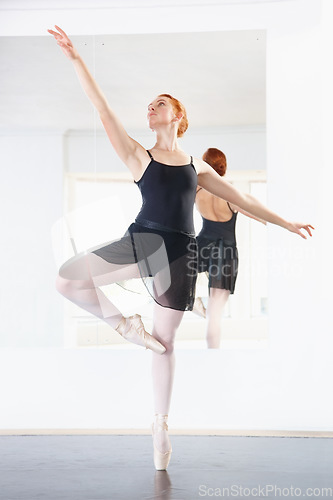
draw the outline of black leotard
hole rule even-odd
[[[237,212],[233,212],[231,219],[223,222],[219,221],[213,221],[202,217],[203,223],[202,228],[198,236],[218,239],[222,238],[229,243],[236,245],[236,241],[235,228],[237,216]]]
[[[192,310],[195,296],[195,286],[197,275],[197,248],[193,220],[193,209],[196,193],[197,177],[192,158],[189,164],[182,166],[171,166],[155,161],[148,151],[151,160],[140,180],[136,182],[142,194],[142,206],[134,223],[130,225],[124,237],[92,252],[109,262],[123,267],[137,262],[141,277],[146,285],[149,292],[156,302],[165,307],[180,310]],[[154,278],[152,287],[147,281],[148,276]],[[114,269],[111,265],[110,272]]]
[[[159,162],[153,159],[151,153],[147,150],[151,160],[140,180],[136,182],[142,194],[142,206],[140,211],[136,218],[136,222],[146,225],[147,221],[159,224],[160,228],[165,227],[170,229],[188,234],[194,235],[193,212],[193,207],[196,195],[197,177],[192,158],[189,164],[181,166],[170,166]]]
[[[229,205],[232,215],[230,220],[223,222],[209,220],[202,217],[203,221],[203,225],[201,230],[197,237],[198,251],[198,272],[206,272],[209,279],[209,288],[217,288],[230,290],[233,294],[238,270],[238,255],[236,243],[235,229],[237,213],[233,212]]]

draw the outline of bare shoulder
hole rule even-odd
[[[198,175],[208,171],[210,169],[211,169],[210,165],[208,164],[204,161],[202,159],[193,157],[193,163],[195,168]]]

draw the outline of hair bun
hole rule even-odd
[[[220,176],[224,176],[227,168],[227,162],[225,154],[223,152],[216,148],[208,148],[204,154],[203,155],[202,159],[212,167]]]

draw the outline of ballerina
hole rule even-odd
[[[149,103],[147,115],[148,125],[156,133],[156,143],[149,151],[129,136],[68,36],[61,28],[55,26],[57,31],[48,30],[66,56],[72,63],[84,92],[96,109],[109,139],[115,151],[131,173],[142,194],[143,205],[135,221],[128,229],[125,236],[116,241],[64,264],[60,270],[57,280],[57,289],[65,297],[106,322],[127,340],[152,349],[152,372],[155,414],[153,426],[154,462],[157,470],[165,470],[169,463],[172,450],[168,434],[167,420],[170,406],[175,364],[174,345],[175,335],[185,311],[193,308],[197,270],[196,242],[193,221],[193,209],[197,185],[267,221],[281,226],[305,238],[302,228],[311,236],[310,225],[287,221],[270,210],[250,195],[242,193],[226,182],[203,160],[192,157],[181,149],[177,140],[187,131],[188,123],[185,107],[170,94],[160,94]],[[151,335],[146,332],[140,316],[125,318],[99,288],[104,285],[132,278],[144,278],[149,276],[153,279],[152,295],[154,299],[153,327]],[[112,223],[112,214],[105,215]]]
[[[193,312],[203,317],[207,317],[206,339],[208,348],[219,348],[221,336],[221,315],[230,295],[234,293],[238,270],[238,254],[235,231],[238,212],[265,224],[266,222],[252,215],[233,204],[218,198],[199,186],[196,197],[196,206],[202,217],[203,225],[201,230],[197,237],[198,251],[198,273],[205,272],[208,277],[208,293],[207,311],[201,297],[197,296],[194,303]],[[210,148],[205,151],[202,158],[223,178],[227,169],[227,162],[225,154],[217,148]]]

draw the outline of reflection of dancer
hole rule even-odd
[[[130,170],[142,194],[143,204],[135,223],[130,226],[126,235],[119,240],[95,251],[77,257],[61,266],[57,283],[58,290],[71,301],[105,321],[131,342],[145,344],[153,350],[152,357],[153,365],[152,372],[156,417],[153,425],[154,455],[155,467],[160,470],[166,469],[171,455],[171,447],[167,431],[167,416],[170,404],[174,372],[174,339],[185,310],[192,310],[196,275],[196,253],[193,261],[193,249],[197,249],[194,234],[193,211],[197,182],[207,190],[230,201],[260,217],[305,237],[300,229],[304,228],[310,235],[309,225],[287,222],[250,196],[241,193],[225,182],[202,160],[192,158],[180,149],[177,140],[187,129],[186,111],[180,102],[167,94],[160,95],[148,105],[148,125],[156,134],[156,144],[149,152],[129,137],[65,32],[56,26],[57,31],[49,30],[64,53],[72,62],[84,91],[97,110],[112,145],[120,158]],[[139,316],[126,319],[101,291],[100,286],[135,277],[154,277],[154,322],[152,336],[146,332]]]
[[[220,322],[223,309],[230,295],[234,293],[238,269],[238,256],[235,231],[237,215],[238,211],[252,218],[260,220],[242,209],[219,198],[199,187],[197,190],[196,203],[197,208],[201,215],[203,223],[202,228],[197,238],[199,260],[198,265],[198,272],[207,272],[208,278],[209,295],[207,306],[207,313],[201,298],[197,297],[194,304],[194,310],[199,314],[205,317],[207,314],[207,323],[206,338],[208,348],[219,348],[220,344],[221,328]],[[210,148],[203,154],[203,160],[209,164],[220,176],[224,176],[227,168],[227,161],[223,152],[215,148]]]

